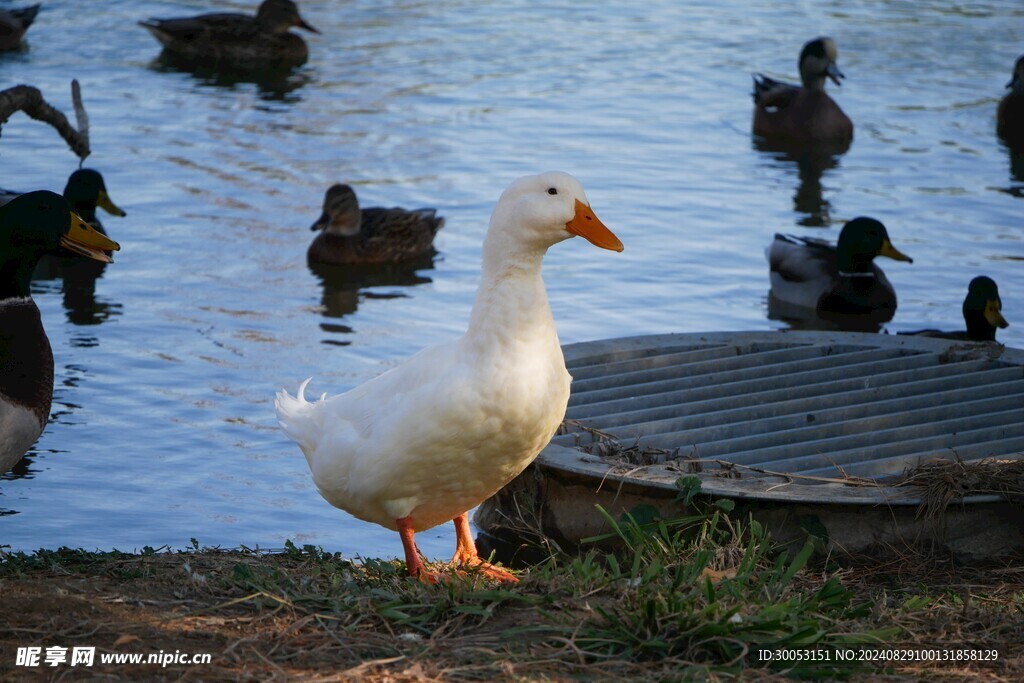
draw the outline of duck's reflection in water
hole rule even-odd
[[[409,295],[401,291],[384,293],[366,291],[371,288],[386,287],[409,287],[430,283],[432,279],[418,272],[432,270],[437,253],[432,252],[417,259],[396,264],[352,265],[328,265],[320,263],[308,263],[309,268],[320,281],[323,291],[321,300],[324,318],[342,319],[356,311],[360,302],[369,299],[387,299],[402,298]],[[351,334],[354,330],[347,325],[325,321],[320,326],[323,331],[333,334]],[[350,343],[333,337],[323,340],[324,344],[345,345]]]
[[[1015,182],[1006,188],[1001,188],[1002,191],[1015,197],[1024,198],[1024,149],[1015,149],[1006,147],[1009,159],[1010,179]]]
[[[96,281],[102,277],[106,264],[73,256],[60,256],[48,255],[43,257],[33,274],[33,293],[49,293],[55,289],[52,285],[59,281],[68,321],[77,326],[99,325],[114,316],[121,315],[122,307],[120,303],[110,301],[96,295]]]
[[[824,312],[816,309],[793,304],[779,299],[769,290],[767,297],[767,319],[785,322],[790,329],[797,330],[839,331],[878,333],[881,329],[884,323],[891,319],[891,313],[881,313],[876,315],[864,314],[844,314]]]
[[[798,183],[794,197],[794,210],[804,216],[796,222],[807,227],[828,227],[831,223],[831,204],[823,197],[823,189],[821,181],[823,173],[839,166],[839,157],[849,149],[849,142],[838,143],[822,142],[812,144],[787,143],[753,136],[753,147],[773,160],[773,165],[780,167],[796,166],[798,177]]]
[[[149,66],[154,70],[165,73],[182,73],[191,75],[201,86],[231,89],[240,84],[255,84],[260,99],[268,101],[297,102],[302,99],[295,93],[310,81],[308,73],[289,67],[265,67],[249,69],[222,65],[213,65],[164,51]]]

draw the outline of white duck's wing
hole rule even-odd
[[[461,374],[455,343],[426,348],[401,365],[346,393],[308,403],[303,396],[304,382],[296,398],[280,391],[276,403],[280,426],[302,449],[319,490],[328,502],[360,518],[394,528],[394,521],[418,504],[417,496],[426,488],[440,463],[423,463],[431,455],[457,463],[456,451],[471,447],[468,425],[479,422],[471,385]],[[445,443],[444,453],[438,453],[437,443]],[[459,436],[466,434],[468,443],[462,444]]]
[[[329,502],[361,519],[394,529],[397,519],[412,516],[418,531],[433,527],[478,504],[518,474],[549,440],[564,415],[570,380],[561,361],[539,359],[537,369],[527,362],[529,382],[498,359],[476,357],[473,351],[457,341],[423,350],[399,366],[346,393],[312,403],[280,393],[277,402],[279,420],[284,431],[301,445],[320,493]],[[508,362],[517,368],[525,365],[514,358]]]
[[[766,250],[766,256],[769,262],[772,294],[778,299],[789,304],[810,308],[816,308],[821,297],[833,288],[837,275],[837,260],[835,247],[820,239],[778,234]]]
[[[279,423],[285,434],[300,446],[313,469],[316,452],[328,449],[335,453],[355,452],[362,442],[372,437],[392,413],[395,403],[401,404],[425,384],[433,384],[436,380],[436,373],[430,371],[438,365],[423,361],[425,357],[434,358],[442,347],[431,347],[421,351],[402,364],[345,393],[309,402],[304,395],[311,378],[302,383],[295,397],[282,390],[277,394],[275,402]]]

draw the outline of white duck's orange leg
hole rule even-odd
[[[455,554],[452,559],[452,563],[459,566],[472,567],[477,567],[482,574],[492,579],[514,583],[520,581],[512,573],[494,566],[480,558],[473,540],[467,513],[462,513],[453,520],[455,525],[457,546]]]
[[[405,553],[408,575],[419,579],[424,582],[431,583],[437,583],[437,575],[426,571],[415,544],[414,531],[410,516],[396,520],[398,529]]]

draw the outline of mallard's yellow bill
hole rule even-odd
[[[895,248],[888,239],[885,239],[879,252],[879,255],[885,256],[895,260],[913,263],[913,259],[910,257],[904,254]]]
[[[113,203],[106,191],[101,190],[97,199],[97,205],[105,210],[109,214],[122,217],[126,216],[125,212]]]
[[[71,251],[105,263],[112,263],[113,260],[105,251],[116,251],[120,249],[118,244],[101,233],[87,223],[75,213],[71,212],[71,224],[67,231],[60,239],[61,246]]]
[[[577,199],[575,203],[575,215],[566,225],[566,230],[572,234],[583,237],[596,246],[613,251],[622,252],[624,247],[620,240],[599,220],[589,207]]]
[[[1005,328],[1009,326],[1009,324],[1005,319],[1001,313],[1001,306],[999,302],[994,300],[987,301],[984,313],[986,320],[994,327]]]

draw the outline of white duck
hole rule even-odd
[[[571,378],[566,369],[541,274],[541,260],[548,248],[577,234],[599,247],[622,252],[622,242],[593,215],[580,182],[564,172],[550,172],[518,179],[502,195],[493,212],[484,245],[481,279],[467,332],[458,340],[424,349],[399,366],[346,393],[310,403],[303,398],[308,379],[300,387],[296,398],[279,391],[275,404],[283,431],[300,445],[321,495],[330,503],[363,520],[400,532],[409,575],[434,583],[439,577],[425,572],[413,535],[453,519],[458,543],[452,563],[477,567],[490,578],[516,582],[514,575],[480,560],[469,529],[467,511],[487,499],[520,473],[548,443],[565,415]]]

